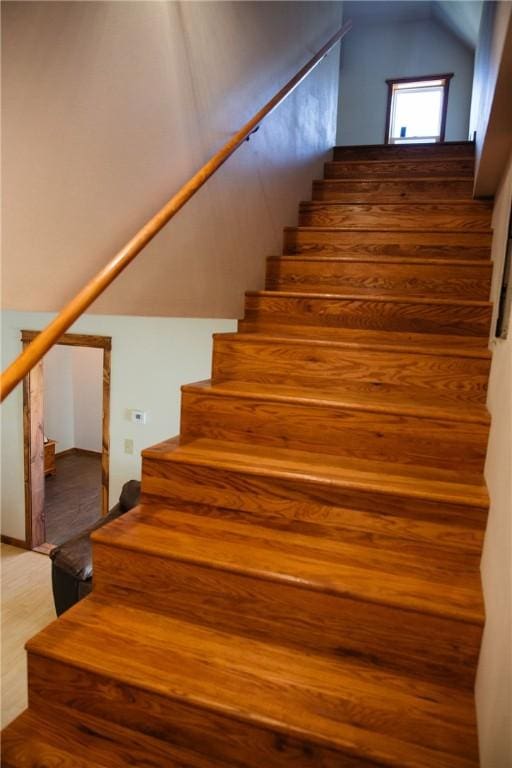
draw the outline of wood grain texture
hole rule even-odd
[[[214,337],[212,380],[217,383],[224,381],[244,381],[279,386],[285,384],[343,394],[349,393],[375,396],[380,393],[389,394],[395,392],[422,402],[425,395],[447,402],[485,402],[490,361],[486,354],[482,357],[464,356],[457,346],[450,350],[420,349],[413,345],[395,349],[384,344],[365,345],[361,343],[319,341],[315,339],[274,338],[258,334],[219,334]]]
[[[411,158],[409,159],[459,158],[473,158],[475,151],[474,142],[447,142],[428,144],[416,144],[354,145],[345,145],[335,146],[333,150],[333,160],[337,161],[350,160],[385,160]]]
[[[492,207],[489,203],[472,201],[468,203],[464,201],[427,203],[407,202],[398,204],[392,203],[378,203],[357,204],[315,201],[301,203],[299,209],[299,226],[348,227],[355,229],[397,229],[414,230],[422,227],[427,219],[431,228],[438,229],[486,232],[490,228]]]
[[[422,682],[381,670],[377,675],[366,666],[311,656],[286,648],[196,625],[155,613],[148,623],[148,612],[123,605],[118,608],[90,597],[29,643],[29,654],[57,662],[52,677],[40,682],[29,663],[29,674],[42,706],[47,699],[73,707],[83,699],[91,715],[111,705],[110,719],[130,717],[110,702],[121,697],[132,700],[142,690],[155,714],[166,711],[169,700],[177,711],[180,704],[232,719],[232,712],[245,725],[296,738],[303,746],[310,745],[317,761],[321,761],[326,743],[334,753],[399,765],[407,753],[407,740],[415,746],[414,765],[465,765],[477,761],[472,698],[460,690],[457,707],[450,700],[449,688],[429,682]],[[72,685],[66,686],[61,677],[69,666],[81,668]],[[293,685],[281,678],[282,667],[287,669]],[[85,642],[76,644],[73,636],[81,631]],[[112,681],[102,691],[101,680],[106,676]],[[124,647],[128,658],[119,659],[119,647]]]
[[[482,480],[473,485],[470,477],[446,470],[374,462],[282,449],[201,439],[182,445],[172,442],[144,452],[142,488],[145,503],[154,497],[222,507],[255,514],[264,519],[323,524],[326,535],[335,535],[346,526],[370,532],[381,531],[403,537],[424,540],[477,551],[481,545],[489,501]]]
[[[291,447],[301,450],[375,461],[454,469],[464,465],[466,471],[482,473],[485,460],[489,420],[483,413],[480,422],[457,421],[449,411],[443,419],[427,412],[424,418],[418,408],[414,413],[395,402],[388,406],[383,402],[379,411],[368,402],[365,408],[350,402],[350,398],[338,399],[334,396],[321,397],[295,390],[273,393],[272,388],[239,385],[198,386],[184,386],[182,395],[181,434],[185,441],[202,438],[282,448]]]
[[[45,542],[45,487],[44,460],[44,408],[43,363],[39,362],[31,371],[28,377],[28,387],[25,391],[28,399],[25,410],[24,424],[28,431],[24,436],[25,452],[28,456],[28,474],[25,478],[25,488],[30,500],[26,508],[29,514],[26,529],[27,542],[30,548],[35,548]]]
[[[489,300],[492,262],[463,261],[409,260],[388,258],[370,259],[341,257],[297,256],[268,257],[266,272],[266,290],[320,293],[398,295],[463,299]]]
[[[403,159],[399,157],[392,160],[348,160],[327,162],[324,167],[324,178],[328,179],[335,178],[364,178],[371,179],[403,177],[408,178],[459,176],[472,178],[474,171],[474,158],[410,159],[410,158]]]
[[[473,185],[471,178],[434,177],[418,179],[383,179],[375,181],[348,179],[317,180],[313,182],[312,193],[312,199],[316,201],[337,201],[351,203],[382,202],[397,203],[404,201],[426,201],[464,199],[468,200],[472,199]]]
[[[9,768],[116,768],[124,768],[128,765],[143,765],[149,768],[223,768],[220,764],[185,748],[178,748],[147,735],[81,712],[46,701],[44,706],[27,711],[3,733],[2,766]]]
[[[160,768],[467,768],[478,766],[473,687],[483,621],[479,560],[489,504],[483,473],[489,421],[485,403],[489,364],[490,203],[470,200],[474,145],[464,142],[448,145],[335,148],[336,161],[326,165],[327,179],[314,185],[315,202],[301,204],[301,226],[285,229],[284,256],[268,259],[267,290],[249,292],[239,332],[215,336],[211,382],[183,385],[180,435],[143,450],[141,505],[94,533],[94,593],[29,642],[30,708],[7,732],[5,764],[26,768],[83,768],[72,756],[86,754],[93,768],[116,768],[129,764]]]
[[[487,302],[455,301],[436,299],[409,299],[405,297],[393,297],[385,298],[379,295],[363,297],[327,294],[254,291],[246,293],[246,307],[244,321],[255,323],[269,323],[278,328],[292,325],[338,328],[441,334],[481,338],[482,345],[487,345],[491,316],[491,304]]]
[[[374,257],[394,257],[429,259],[467,260],[471,259],[486,260],[490,259],[491,233],[431,231],[424,229],[411,231],[397,230],[355,230],[347,228],[297,227],[289,227],[284,229],[284,253],[294,253],[345,256],[355,258]],[[423,226],[429,223],[426,219]]]
[[[176,508],[154,508],[150,511],[143,508],[94,537],[95,593],[120,604],[126,603],[242,635],[272,641],[341,658],[375,662],[428,679],[471,687],[480,641],[482,617],[477,608],[480,600],[477,562],[467,557],[464,566],[458,558],[452,571],[445,553],[441,553],[446,572],[418,566],[421,561],[421,547],[415,548],[416,561],[403,549],[383,551],[375,538],[371,552],[376,555],[369,573],[362,567],[370,552],[361,544],[327,541],[323,538],[238,522],[228,517],[187,514]],[[452,616],[445,614],[446,579],[455,574],[462,578],[451,594]],[[402,577],[397,579],[392,561],[402,559]],[[392,640],[397,622],[403,627],[399,640]],[[461,635],[459,622],[465,614],[468,624]],[[439,640],[434,651],[430,646],[432,634]],[[429,580],[422,586],[421,581],[429,571]],[[366,590],[370,580],[374,591]]]

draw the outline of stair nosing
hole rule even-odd
[[[387,755],[381,748],[378,755],[372,746],[363,750],[364,744],[356,743],[347,737],[313,729],[305,723],[295,721],[291,723],[285,719],[260,710],[256,713],[245,705],[241,707],[236,707],[228,701],[200,692],[169,690],[158,680],[154,679],[149,683],[139,673],[111,667],[108,672],[108,676],[119,683],[165,697],[169,700],[182,703],[207,712],[215,712],[244,723],[298,738],[310,740],[314,743],[353,757],[363,757],[367,760],[377,760],[376,768],[378,764],[386,765],[391,768],[397,763],[386,749]],[[48,658],[75,669],[84,669],[93,674],[105,676],[105,666],[86,658],[70,657],[69,653],[63,652],[59,653],[55,647],[48,643],[43,647],[35,637],[26,646],[29,653],[44,658]],[[353,726],[348,719],[341,723],[362,735],[376,733],[383,738],[384,744],[399,745],[410,748],[411,743],[372,729],[368,725],[360,726]],[[415,747],[431,759],[436,753],[454,759],[462,765],[471,765],[470,758],[461,758],[456,754],[421,745]],[[69,611],[66,621],[78,628],[88,625],[73,617],[79,606],[74,606]],[[89,605],[95,603],[105,607],[109,602],[91,595],[88,599]],[[106,631],[115,637],[119,634],[119,630],[106,627]],[[234,637],[233,633],[221,632],[217,630],[218,635]],[[393,676],[405,679],[411,679],[407,673]],[[216,632],[202,627],[203,634],[208,632],[212,635]],[[190,622],[181,621],[175,624],[191,626]],[[293,653],[290,649],[285,649],[288,654]],[[420,695],[410,693],[411,698]],[[258,641],[253,641],[254,646],[258,646]],[[142,613],[141,609],[137,609],[136,613]],[[39,634],[44,635],[45,629]],[[446,692],[450,689],[446,686]]]
[[[376,233],[392,233],[401,234],[405,232],[408,234],[431,234],[440,237],[447,234],[464,235],[471,237],[477,234],[485,235],[492,237],[493,231],[491,227],[482,229],[450,229],[416,228],[410,230],[406,230],[402,227],[395,227],[383,228],[382,226],[376,227],[370,227],[366,226],[355,229],[349,226],[300,225],[292,226],[284,226],[284,232],[306,231],[334,232],[345,232],[353,234],[360,234],[365,232]],[[464,247],[459,244],[458,247]]]
[[[401,208],[411,206],[422,208],[426,206],[454,206],[456,207],[465,205],[474,209],[483,209],[492,212],[493,202],[486,199],[461,199],[457,198],[446,201],[438,199],[425,199],[417,200],[405,199],[398,202],[393,202],[385,201],[381,202],[375,201],[353,202],[338,200],[303,200],[299,202],[299,208],[318,207],[327,206],[376,207],[380,208],[393,206]]]
[[[371,183],[380,183],[384,182],[405,183],[412,181],[435,183],[447,181],[458,181],[471,183],[471,177],[454,175],[449,175],[445,176],[421,176],[417,177],[413,176],[409,177],[400,176],[394,177],[375,177],[369,178],[368,176],[362,177],[353,177],[317,178],[312,181],[314,185],[323,185],[324,183],[345,184],[366,182]],[[345,161],[332,161],[335,162],[347,162]]]
[[[268,297],[307,298],[308,299],[371,302],[414,304],[427,305],[432,304],[444,306],[479,307],[492,309],[493,303],[487,300],[472,300],[435,298],[411,297],[404,295],[395,295],[369,294],[365,295],[357,294],[338,294],[311,292],[306,291],[302,292],[267,290],[250,290],[245,292],[245,296]],[[489,335],[485,333],[485,338]]]
[[[339,349],[362,349],[374,351],[391,352],[437,356],[459,357],[492,360],[492,352],[488,349],[453,347],[426,347],[418,345],[418,349],[412,344],[399,344],[395,345],[377,342],[373,343],[367,342],[333,340],[329,339],[304,338],[282,334],[271,335],[263,333],[225,332],[213,333],[213,338],[222,340],[228,338],[233,341],[249,341],[253,343],[268,343],[281,342],[303,346],[310,345],[328,347]]]
[[[420,265],[430,265],[442,267],[476,267],[482,269],[492,269],[494,262],[490,259],[461,259],[413,257],[389,256],[384,255],[380,256],[371,256],[365,255],[359,256],[347,256],[341,255],[325,256],[321,255],[317,256],[308,256],[307,252],[299,252],[294,254],[289,254],[271,255],[266,257],[267,261],[287,261],[326,262],[331,263],[336,262],[361,264],[359,263],[388,264],[399,264],[415,266]]]
[[[467,413],[466,409],[455,409],[453,403],[445,409],[439,406],[426,404],[403,406],[393,403],[359,403],[355,394],[352,399],[345,399],[339,394],[334,394],[329,398],[324,391],[322,397],[315,397],[314,392],[295,395],[276,392],[257,391],[260,383],[245,382],[254,387],[252,391],[241,389],[237,391],[221,387],[225,382],[218,384],[214,383],[209,380],[199,382],[188,383],[181,386],[182,393],[204,394],[235,399],[258,400],[286,403],[293,403],[315,407],[332,407],[344,410],[360,411],[371,413],[399,415],[422,419],[460,423],[481,424],[485,426],[490,426],[490,416],[485,404],[481,404],[482,415]],[[239,380],[234,380],[233,385],[240,384]],[[424,410],[416,412],[415,408]]]
[[[322,582],[314,577],[302,578],[283,571],[272,571],[252,566],[248,563],[234,563],[219,558],[213,559],[196,553],[191,546],[189,552],[170,551],[155,544],[147,544],[142,541],[127,542],[122,540],[109,538],[109,532],[99,528],[91,534],[91,539],[101,545],[135,552],[140,551],[151,556],[168,558],[169,560],[192,564],[204,568],[215,571],[219,570],[267,582],[280,583],[304,590],[381,606],[385,606],[410,613],[419,613],[451,620],[464,624],[482,626],[484,622],[483,610],[474,611],[462,608],[444,610],[441,603],[417,606],[401,603],[398,597],[378,598],[367,595],[362,589],[344,588]],[[377,579],[381,575],[385,577],[387,572],[381,568],[371,569]],[[412,575],[406,575],[409,581],[426,583],[426,579]],[[246,546],[258,548],[248,539]],[[192,534],[186,534],[192,539],[203,537]],[[479,572],[475,571],[475,580]],[[143,520],[138,523],[144,525]]]
[[[326,476],[314,471],[295,470],[288,467],[281,467],[269,466],[262,468],[260,459],[259,464],[233,464],[232,458],[221,456],[214,459],[203,456],[180,454],[174,451],[170,457],[164,458],[152,448],[147,448],[142,451],[143,458],[161,461],[168,461],[233,471],[249,475],[261,477],[271,477],[293,479],[299,477],[307,482],[318,485],[329,486],[337,485],[346,488],[374,492],[388,496],[398,496],[402,498],[412,498],[468,506],[487,511],[489,502],[485,484],[476,485],[450,482],[445,480],[431,480],[427,478],[425,482],[433,482],[450,486],[457,485],[468,489],[462,496],[459,492],[447,496],[445,492],[431,491],[427,492],[410,487],[398,489],[376,484],[375,481],[369,482],[366,478],[357,480],[345,478],[341,479]],[[480,500],[475,500],[475,491],[482,492],[483,489],[485,498]],[[196,442],[192,441],[185,444],[174,446],[183,448]],[[401,475],[393,475],[394,478],[403,479]]]
[[[393,162],[399,164],[414,163],[418,162],[422,163],[443,162],[451,160],[461,162],[475,159],[473,155],[463,156],[455,154],[451,156],[425,157],[400,158],[358,159],[333,160],[335,159],[325,161],[325,165],[354,163],[355,164],[368,164],[373,163],[377,164]]]

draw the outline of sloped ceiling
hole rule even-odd
[[[482,0],[435,0],[432,4],[433,16],[448,28],[467,45],[474,49],[477,43],[483,4]]]
[[[435,19],[467,46],[474,49],[477,43],[483,0],[350,0],[344,4],[344,17],[362,21],[368,23],[381,21],[416,21],[430,19]]]

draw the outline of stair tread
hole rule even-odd
[[[288,401],[301,402],[312,406],[325,405],[355,410],[413,415],[421,418],[489,424],[491,419],[485,404],[466,403],[463,408],[455,406],[451,400],[444,400],[439,396],[433,396],[428,392],[409,395],[401,391],[395,392],[391,389],[382,393],[378,391],[367,393],[350,391],[333,393],[319,388],[304,388],[293,386],[235,381],[225,381],[214,384],[210,380],[183,385],[182,392],[205,392],[218,395],[263,399],[271,401]]]
[[[202,465],[232,468],[256,475],[261,474],[293,478],[310,479],[315,482],[340,485],[409,497],[451,502],[487,509],[488,505],[488,495],[483,477],[451,470],[349,458],[289,449],[255,445],[200,438],[181,444],[176,437],[146,449],[142,453],[143,457],[164,460],[180,461]]]
[[[397,351],[408,352],[412,354],[425,355],[429,354],[436,355],[490,359],[492,354],[488,349],[463,347],[457,342],[450,344],[441,345],[442,340],[437,336],[433,336],[437,343],[438,339],[440,346],[424,344],[418,345],[408,338],[408,334],[389,334],[385,332],[366,332],[357,330],[357,334],[353,334],[353,329],[347,329],[347,336],[354,337],[343,340],[304,338],[286,335],[283,328],[273,334],[267,331],[259,333],[248,333],[238,332],[214,334],[214,338],[219,338],[236,341],[250,341],[255,343],[276,342],[280,341],[293,345],[320,346],[336,349],[353,348],[381,351]]]
[[[322,207],[331,206],[344,207],[389,209],[402,208],[418,208],[422,210],[437,209],[443,209],[453,207],[466,207],[471,210],[480,208],[492,212],[493,204],[490,200],[474,199],[451,199],[447,201],[441,201],[436,199],[431,201],[425,200],[405,200],[398,202],[370,202],[354,203],[336,200],[304,200],[299,203],[299,206],[312,207]]]
[[[270,321],[262,326],[262,322],[252,323],[242,320],[238,324],[241,333],[256,338],[262,337],[295,340],[305,343],[310,341],[320,343],[339,343],[375,345],[382,349],[387,348],[391,350],[411,349],[411,345],[417,345],[417,349],[424,349],[426,354],[435,349],[435,353],[452,355],[454,348],[458,347],[459,353],[467,356],[488,357],[487,339],[481,336],[461,336],[449,334],[435,334],[428,332],[394,331],[379,329],[368,329],[336,327],[334,334],[330,328],[325,329],[320,326],[300,325],[300,319],[296,325],[275,324]]]
[[[398,165],[412,163],[425,163],[426,165],[437,161],[441,163],[450,160],[460,162],[469,158],[460,157],[459,155],[451,155],[453,156],[435,157],[415,157],[412,159],[407,157],[401,158],[387,158],[375,159],[355,158],[339,160],[331,160],[326,163],[329,165],[360,164],[381,164],[393,162],[393,163]]]
[[[70,610],[28,643],[29,652],[70,664],[171,699],[183,701],[199,709],[224,713],[229,717],[271,728],[286,735],[300,735],[315,743],[334,747],[341,752],[377,760],[385,764],[425,768],[433,765],[454,768],[476,765],[476,734],[472,696],[462,691],[361,665],[324,658],[217,630],[203,627],[137,608],[114,605],[93,595]]]
[[[485,300],[450,299],[435,297],[429,298],[404,295],[393,295],[369,294],[362,296],[359,294],[334,294],[327,292],[313,292],[269,290],[250,290],[246,292],[246,296],[267,297],[290,297],[294,299],[329,299],[339,301],[376,302],[417,304],[430,305],[436,305],[470,307],[483,307],[488,308],[492,307],[492,302]]]
[[[266,258],[271,261],[288,261],[293,262],[302,261],[306,262],[353,263],[398,264],[414,267],[424,265],[434,265],[442,268],[447,267],[461,267],[492,268],[493,264],[492,260],[476,259],[457,259],[387,256],[349,255],[340,255],[334,250],[330,256],[322,252],[306,251],[292,254],[272,255]]]
[[[211,568],[237,572],[261,579],[286,582],[300,588],[312,590],[478,624],[483,622],[478,564],[459,553],[450,556],[428,547],[417,547],[392,538],[376,536],[368,543],[332,539],[269,527],[252,522],[247,524],[222,515],[222,511],[212,509],[212,515],[192,514],[175,505],[154,505],[140,507],[114,521],[93,534],[93,541],[195,563]]]
[[[288,226],[284,227],[284,231],[325,232],[341,232],[360,235],[366,232],[372,233],[381,232],[386,235],[395,232],[398,234],[424,234],[440,235],[453,234],[459,236],[467,235],[468,240],[476,234],[482,234],[492,236],[493,228],[482,228],[478,230],[445,229],[441,230],[427,227],[416,227],[411,231],[396,227],[389,227],[383,228],[382,226],[370,227],[362,227],[355,229],[349,226],[316,225],[304,225]]]
[[[395,177],[384,177],[377,180],[369,178],[365,176],[345,178],[335,178],[331,179],[321,178],[314,179],[313,184],[337,184],[368,183],[375,183],[397,182],[406,184],[409,181],[431,182],[436,183],[448,181],[456,181],[467,182],[469,177],[455,174],[443,176],[423,176],[416,178],[414,176],[408,177],[399,176]],[[349,160],[333,161],[345,164]],[[360,163],[360,160],[355,160],[356,163]],[[389,163],[389,160],[384,161]],[[450,197],[450,202],[453,200]]]
[[[377,149],[386,151],[389,150],[406,150],[411,147],[427,151],[431,150],[434,152],[448,148],[457,147],[472,149],[474,153],[475,143],[473,140],[456,140],[454,141],[432,142],[408,142],[405,144],[398,144],[394,143],[384,144],[383,143],[358,145],[360,144],[335,145],[332,150],[368,150]]]

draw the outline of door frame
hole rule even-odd
[[[45,529],[44,498],[44,447],[43,424],[43,361],[40,361],[23,380],[23,417],[25,504],[25,545],[27,549],[39,548],[43,551],[47,551]],[[102,444],[101,464],[102,468],[102,516],[108,513],[109,491],[110,418],[111,346],[111,337],[82,334],[65,334],[57,341],[58,345],[99,348],[103,348]],[[21,341],[24,348],[38,335],[40,331],[21,330]]]

